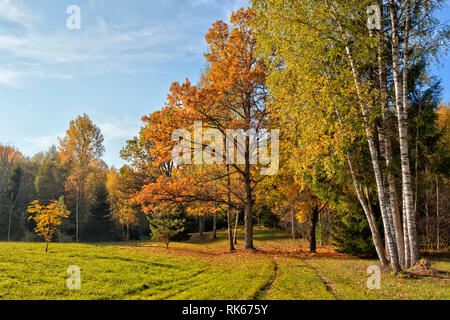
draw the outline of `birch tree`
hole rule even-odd
[[[381,1],[375,6],[369,1],[298,1],[254,0],[253,4],[257,14],[260,50],[270,65],[269,87],[275,103],[291,109],[291,113],[281,117],[285,121],[294,123],[298,129],[295,144],[302,146],[300,160],[305,161],[304,153],[309,152],[307,163],[317,155],[338,154],[341,162],[347,162],[354,184],[354,189],[363,208],[372,231],[373,240],[382,264],[386,263],[376,227],[365,196],[364,187],[357,175],[352,153],[348,148],[356,137],[364,138],[372,165],[372,171],[391,267],[395,272],[418,261],[419,253],[413,206],[408,144],[407,112],[408,98],[407,82],[408,78],[409,54],[414,51],[414,58],[435,53],[445,33],[436,38],[431,35],[438,30],[432,17],[433,11],[442,1]],[[401,193],[403,217],[401,221],[395,178],[391,173],[393,157],[390,106],[391,100],[395,105],[399,133],[401,162]],[[333,141],[330,131],[339,133],[340,143],[331,146],[312,130],[318,130]],[[393,80],[392,88],[395,94],[391,96],[387,80],[392,73]],[[310,121],[320,121],[324,124],[314,124]],[[427,52],[424,46],[425,40],[429,48]],[[302,162],[297,168],[306,167]],[[414,37],[414,46],[409,45]],[[283,113],[280,106],[278,112]]]

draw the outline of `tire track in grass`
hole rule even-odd
[[[270,291],[273,287],[275,281],[278,275],[279,267],[276,258],[271,258],[271,261],[273,265],[273,274],[272,278],[261,286],[254,295],[251,299],[252,300],[264,300],[267,296]]]
[[[292,256],[293,257],[298,259],[302,261],[305,265],[307,267],[315,271],[317,275],[321,280],[323,283],[326,290],[337,300],[344,300],[345,298],[340,296],[335,288],[335,287],[331,281],[323,275],[323,273],[316,267],[307,262],[305,258],[296,256]],[[270,244],[266,243],[265,245],[270,247],[274,249],[278,249],[279,248]],[[291,256],[291,255],[288,254],[288,256]]]
[[[306,261],[306,259],[301,259],[305,264],[308,267],[316,271],[318,277],[321,279],[327,291],[331,293],[336,300],[344,300],[345,298],[339,295],[334,285],[329,279],[325,277],[321,271],[316,267]]]
[[[170,293],[165,294],[161,294],[159,295],[155,293],[153,296],[158,296],[158,300],[168,300],[172,298],[180,295],[192,289],[203,285],[203,283],[197,281],[192,279],[192,280],[174,284],[170,287],[166,288],[163,290],[172,289],[174,285],[178,285],[176,286],[182,285],[184,286],[178,287],[177,286],[176,290]]]

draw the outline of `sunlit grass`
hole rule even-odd
[[[281,258],[277,259],[278,266],[277,275],[273,284],[268,294],[267,298],[277,300],[332,300],[336,298],[327,290],[322,280],[317,275],[316,271],[308,266],[302,261],[298,259],[288,258]]]
[[[160,253],[148,253],[122,249],[112,246],[105,246],[66,244],[51,244],[49,254],[45,254],[43,245],[32,243],[0,243],[0,299],[171,299],[175,298],[198,299],[251,299],[270,275],[269,261],[261,258],[230,262],[223,259],[197,259],[192,256],[183,256]],[[78,265],[81,270],[81,290],[68,290],[66,286],[67,275],[66,270],[71,265]]]
[[[380,289],[375,289],[371,290],[367,288],[367,268],[371,265],[379,265],[378,261],[373,260],[351,259],[319,258],[312,258],[305,260],[310,264],[320,270],[323,275],[333,284],[335,290],[342,299],[400,299],[404,300],[413,299],[450,299],[449,278],[421,276],[396,275],[388,271],[382,272],[381,276]],[[448,268],[450,262],[446,261],[433,266],[439,268],[444,265]]]
[[[410,277],[395,275],[383,270],[380,290],[369,290],[366,285],[368,265],[378,264],[376,260],[352,258],[334,254],[330,247],[318,247],[319,254],[308,254],[306,240],[292,240],[288,234],[280,231],[261,228],[255,228],[255,251],[244,251],[243,230],[239,230],[237,251],[229,253],[226,231],[219,231],[217,239],[213,240],[209,232],[201,238],[195,235],[188,241],[171,243],[168,251],[161,243],[148,241],[96,245],[84,244],[64,244],[52,243],[46,255],[44,243],[0,243],[0,299],[197,299],[204,300],[227,299],[231,300],[248,299],[318,300],[325,299],[450,299],[448,274],[441,277]],[[65,271],[72,264],[81,268],[81,290],[68,290],[66,284],[68,276]],[[433,267],[442,271],[450,271],[450,262],[445,259],[433,260]]]

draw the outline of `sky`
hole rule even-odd
[[[70,122],[80,114],[87,113],[93,122],[100,127],[105,139],[105,154],[103,159],[108,165],[118,167],[124,164],[118,154],[127,141],[138,134],[142,116],[162,108],[172,82],[190,79],[193,83],[197,82],[205,65],[204,53],[207,48],[204,37],[213,23],[220,19],[228,22],[231,12],[248,4],[247,0],[140,0],[134,1],[112,0],[0,0],[0,143],[13,145],[27,157],[46,150],[65,134]],[[433,66],[433,74],[442,79],[444,89],[443,100],[450,103],[450,54],[442,59],[440,65]],[[72,5],[80,7],[81,29],[69,29],[66,23],[71,14],[67,14],[67,8]],[[450,11],[447,7],[441,14],[442,21],[449,21]]]

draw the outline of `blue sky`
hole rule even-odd
[[[110,165],[119,167],[123,164],[118,153],[128,140],[137,134],[142,116],[162,107],[172,81],[183,81],[187,76],[194,82],[198,80],[205,63],[203,53],[207,50],[204,37],[212,23],[219,19],[228,21],[230,13],[236,9],[247,5],[247,0],[132,0],[0,0],[0,143],[14,144],[25,155],[30,156],[57,143],[57,137],[64,135],[70,121],[84,112],[100,127],[105,137],[106,152],[103,159]],[[444,67],[435,67],[434,74],[441,78],[445,89],[444,101],[450,101],[450,55],[441,61]],[[81,10],[81,30],[69,30],[66,26],[67,15],[66,10],[69,5],[78,5]],[[447,21],[450,13],[448,7],[441,15]]]

